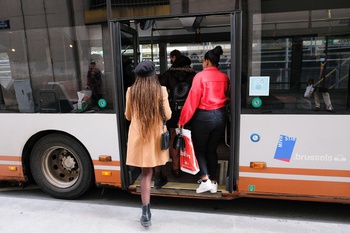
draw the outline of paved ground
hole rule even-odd
[[[118,232],[131,233],[136,232],[169,233],[207,233],[223,233],[228,232],[233,233],[314,233],[350,233],[350,225],[345,224],[311,221],[300,221],[284,219],[276,219],[235,215],[215,214],[192,212],[162,210],[158,209],[152,209],[152,226],[148,228],[143,228],[138,221],[141,213],[141,208],[94,204],[61,200],[53,199],[46,200],[3,196],[0,195],[0,233],[67,233],[72,232],[76,233],[103,232]]]

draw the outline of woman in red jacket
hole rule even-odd
[[[221,46],[217,46],[213,49],[208,51],[205,55],[203,61],[203,66],[204,70],[196,74],[193,80],[192,86],[180,115],[178,126],[182,127],[191,119],[191,132],[194,149],[200,168],[200,184],[196,191],[198,193],[209,191],[216,194],[218,185],[216,176],[218,159],[217,154],[217,148],[225,129],[227,117],[227,112],[225,106],[227,99],[227,94],[229,87],[229,79],[227,75],[218,70],[219,61],[223,51]]]

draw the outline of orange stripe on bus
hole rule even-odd
[[[20,161],[21,163],[21,156],[0,156],[0,160],[11,161]]]
[[[350,198],[350,184],[345,182],[336,182],[318,181],[296,180],[266,179],[260,178],[239,177],[239,191],[242,195],[247,194],[271,194],[275,195],[286,194],[298,196],[308,196],[319,197],[321,196],[337,198]],[[253,189],[251,188],[254,187],[253,191],[248,191]]]
[[[112,166],[120,166],[120,161],[114,161],[104,162],[97,160],[93,160],[93,165],[97,165]]]
[[[239,172],[243,172],[262,173],[283,174],[304,175],[325,176],[347,177],[350,177],[350,170],[340,170],[320,169],[313,169],[293,168],[283,168],[269,167],[262,169],[257,169],[251,168],[248,166],[240,166]]]

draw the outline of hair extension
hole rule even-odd
[[[153,75],[149,77],[137,77],[134,84],[130,89],[130,95],[129,97],[131,105],[131,110],[134,111],[136,117],[139,121],[140,133],[143,139],[147,141],[152,129],[161,121],[162,117],[161,112],[161,108],[162,100],[160,90],[161,92],[161,86],[156,75]]]

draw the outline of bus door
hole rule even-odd
[[[139,62],[139,56],[137,34],[136,30],[128,26],[122,22],[110,22],[110,27],[112,38],[113,71],[115,75],[114,82],[115,93],[115,98],[117,118],[119,128],[118,132],[121,170],[121,177],[123,188],[125,189],[137,179],[141,172],[140,168],[126,166],[126,150],[129,121],[126,120],[124,115],[125,109],[125,96],[127,88],[133,84],[134,80],[134,76],[133,72],[134,68]]]
[[[201,61],[206,51],[213,48],[217,45],[223,45],[225,55],[218,68],[229,76],[231,80],[231,103],[228,107],[230,120],[226,129],[226,143],[229,147],[224,146],[224,139],[218,149],[218,175],[219,186],[217,194],[208,193],[196,194],[198,175],[184,174],[179,178],[175,178],[171,173],[172,166],[170,162],[164,166],[163,171],[168,177],[168,183],[161,189],[151,191],[153,195],[182,196],[215,199],[227,197],[232,198],[234,193],[237,189],[238,171],[239,167],[238,163],[240,110],[241,47],[241,32],[242,16],[241,11],[231,13],[217,14],[172,16],[147,19],[142,18],[115,22],[111,22],[111,27],[113,38],[114,69],[116,74],[116,89],[118,94],[116,96],[118,123],[120,127],[119,134],[120,159],[123,185],[125,189],[140,191],[139,178],[140,170],[132,167],[127,167],[125,163],[127,138],[127,126],[124,115],[125,107],[124,91],[126,82],[119,78],[124,75],[123,58],[127,55],[133,58],[136,64],[140,53],[140,60],[152,60],[156,65],[157,72],[159,72],[160,58],[156,48],[160,44],[166,44],[169,53],[172,49],[179,49],[193,61],[191,65],[196,72],[200,72],[202,68]],[[139,40],[143,50],[138,53],[137,45]],[[192,26],[188,28],[188,20]]]
[[[236,11],[230,14],[230,20],[231,42],[231,71],[229,76],[230,80],[231,87],[230,96],[229,118],[228,123],[230,135],[229,137],[230,147],[230,157],[228,167],[228,172],[226,180],[226,189],[230,194],[237,190],[237,185],[239,169],[239,156],[240,134],[240,125],[241,103],[241,97],[242,61],[242,11]]]

